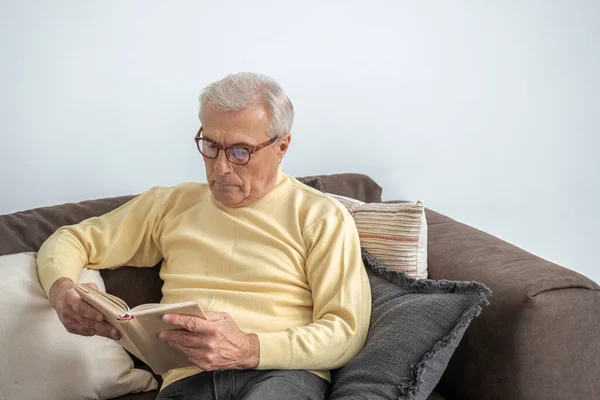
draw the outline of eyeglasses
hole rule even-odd
[[[209,139],[202,137],[203,127],[200,128],[195,138],[196,145],[199,151],[204,157],[211,159],[216,159],[220,150],[224,150],[227,158],[232,163],[238,165],[245,165],[249,163],[252,154],[272,144],[278,140],[278,137],[274,137],[265,142],[253,147],[243,144],[234,144],[230,146],[224,147]]]

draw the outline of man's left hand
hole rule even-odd
[[[161,332],[159,337],[167,342],[172,347],[181,351],[187,355],[189,360],[203,370],[208,371],[231,369],[241,369],[256,368],[259,363],[259,340],[255,334],[247,334],[240,330],[229,314],[218,312],[205,312],[208,320],[197,317],[178,314],[167,314],[163,316],[163,321],[183,329],[168,330]]]

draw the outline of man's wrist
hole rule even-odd
[[[63,277],[54,282],[49,291],[49,299],[52,305],[54,306],[55,299],[58,293],[62,291],[62,289],[71,287],[75,284],[74,283],[70,278]]]
[[[260,343],[257,335],[253,333],[247,335],[249,342],[249,348],[248,363],[247,368],[253,369],[258,367],[260,360]]]

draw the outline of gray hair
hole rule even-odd
[[[282,137],[291,131],[294,115],[293,105],[281,86],[273,79],[263,74],[246,72],[229,75],[222,79],[209,84],[203,91],[200,97],[200,110],[199,115],[201,122],[204,106],[209,105],[215,106],[222,111],[241,111],[255,104],[262,104],[270,115],[270,137]]]

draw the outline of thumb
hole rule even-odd
[[[100,291],[99,287],[94,283],[90,282],[88,282],[84,283],[84,284],[93,288],[99,291]]]

